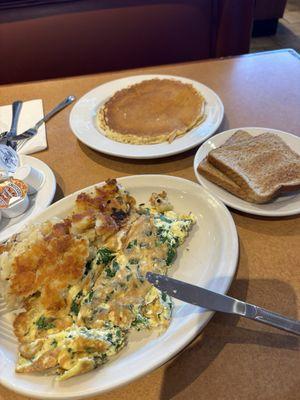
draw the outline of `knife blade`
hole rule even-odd
[[[246,302],[200,287],[162,275],[150,272],[147,272],[146,279],[158,289],[165,293],[182,301],[214,311],[229,313],[234,314],[266,324],[295,334],[300,335],[300,321],[295,320]]]

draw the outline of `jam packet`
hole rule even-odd
[[[28,188],[28,187],[25,183],[20,180],[12,178],[0,183],[0,209],[5,209],[10,207],[17,202],[18,202],[23,199],[27,196]]]

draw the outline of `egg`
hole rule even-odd
[[[145,278],[147,271],[166,274],[175,261],[178,247],[184,242],[196,220],[192,214],[182,214],[175,212],[165,193],[151,195],[150,203],[137,206],[134,200],[124,191],[120,191],[110,182],[108,186],[109,196],[115,196],[106,203],[108,213],[93,218],[95,210],[87,207],[98,207],[98,202],[104,198],[104,194],[91,199],[85,194],[79,194],[77,201],[78,214],[73,213],[62,222],[47,225],[47,231],[53,241],[51,249],[56,249],[52,256],[58,259],[51,262],[43,272],[55,267],[40,284],[39,291],[27,298],[25,310],[17,316],[14,326],[20,345],[16,371],[20,373],[43,371],[56,374],[59,380],[64,380],[98,367],[106,362],[126,345],[131,330],[155,329],[161,331],[168,328],[172,315],[172,299],[151,285]],[[31,238],[30,247],[38,249],[39,256],[49,241],[38,235]],[[59,258],[66,255],[65,247],[72,245],[72,251],[62,265]],[[92,229],[92,222],[102,220],[101,235],[97,224]],[[75,275],[72,266],[76,260],[78,267]],[[32,254],[32,265],[36,259],[36,254]],[[54,285],[57,295],[53,295],[52,285]],[[117,210],[115,204],[121,205],[122,209]],[[28,248],[23,242],[22,251]],[[88,217],[88,223],[81,224]],[[42,246],[36,246],[42,240]]]

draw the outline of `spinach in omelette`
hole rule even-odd
[[[148,271],[166,274],[176,259],[177,249],[185,240],[195,221],[193,214],[182,215],[174,212],[165,192],[159,194],[153,193],[148,204],[137,205],[135,199],[113,180],[108,180],[104,186],[95,188],[92,193],[80,193],[71,214],[63,220],[46,222],[32,227],[15,237],[1,249],[1,277],[5,283],[6,299],[13,306],[25,309],[14,320],[14,331],[20,343],[16,371],[22,373],[38,371],[55,373],[60,381],[91,370],[103,364],[124,347],[132,330],[153,329],[165,330],[171,320],[172,302],[168,295],[162,293],[145,280],[145,276]],[[23,279],[19,275],[22,271]]]

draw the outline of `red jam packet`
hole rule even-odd
[[[10,179],[0,183],[0,209],[3,208],[7,208],[14,203],[25,197],[28,191],[28,186],[23,182],[21,180],[10,178]]]

